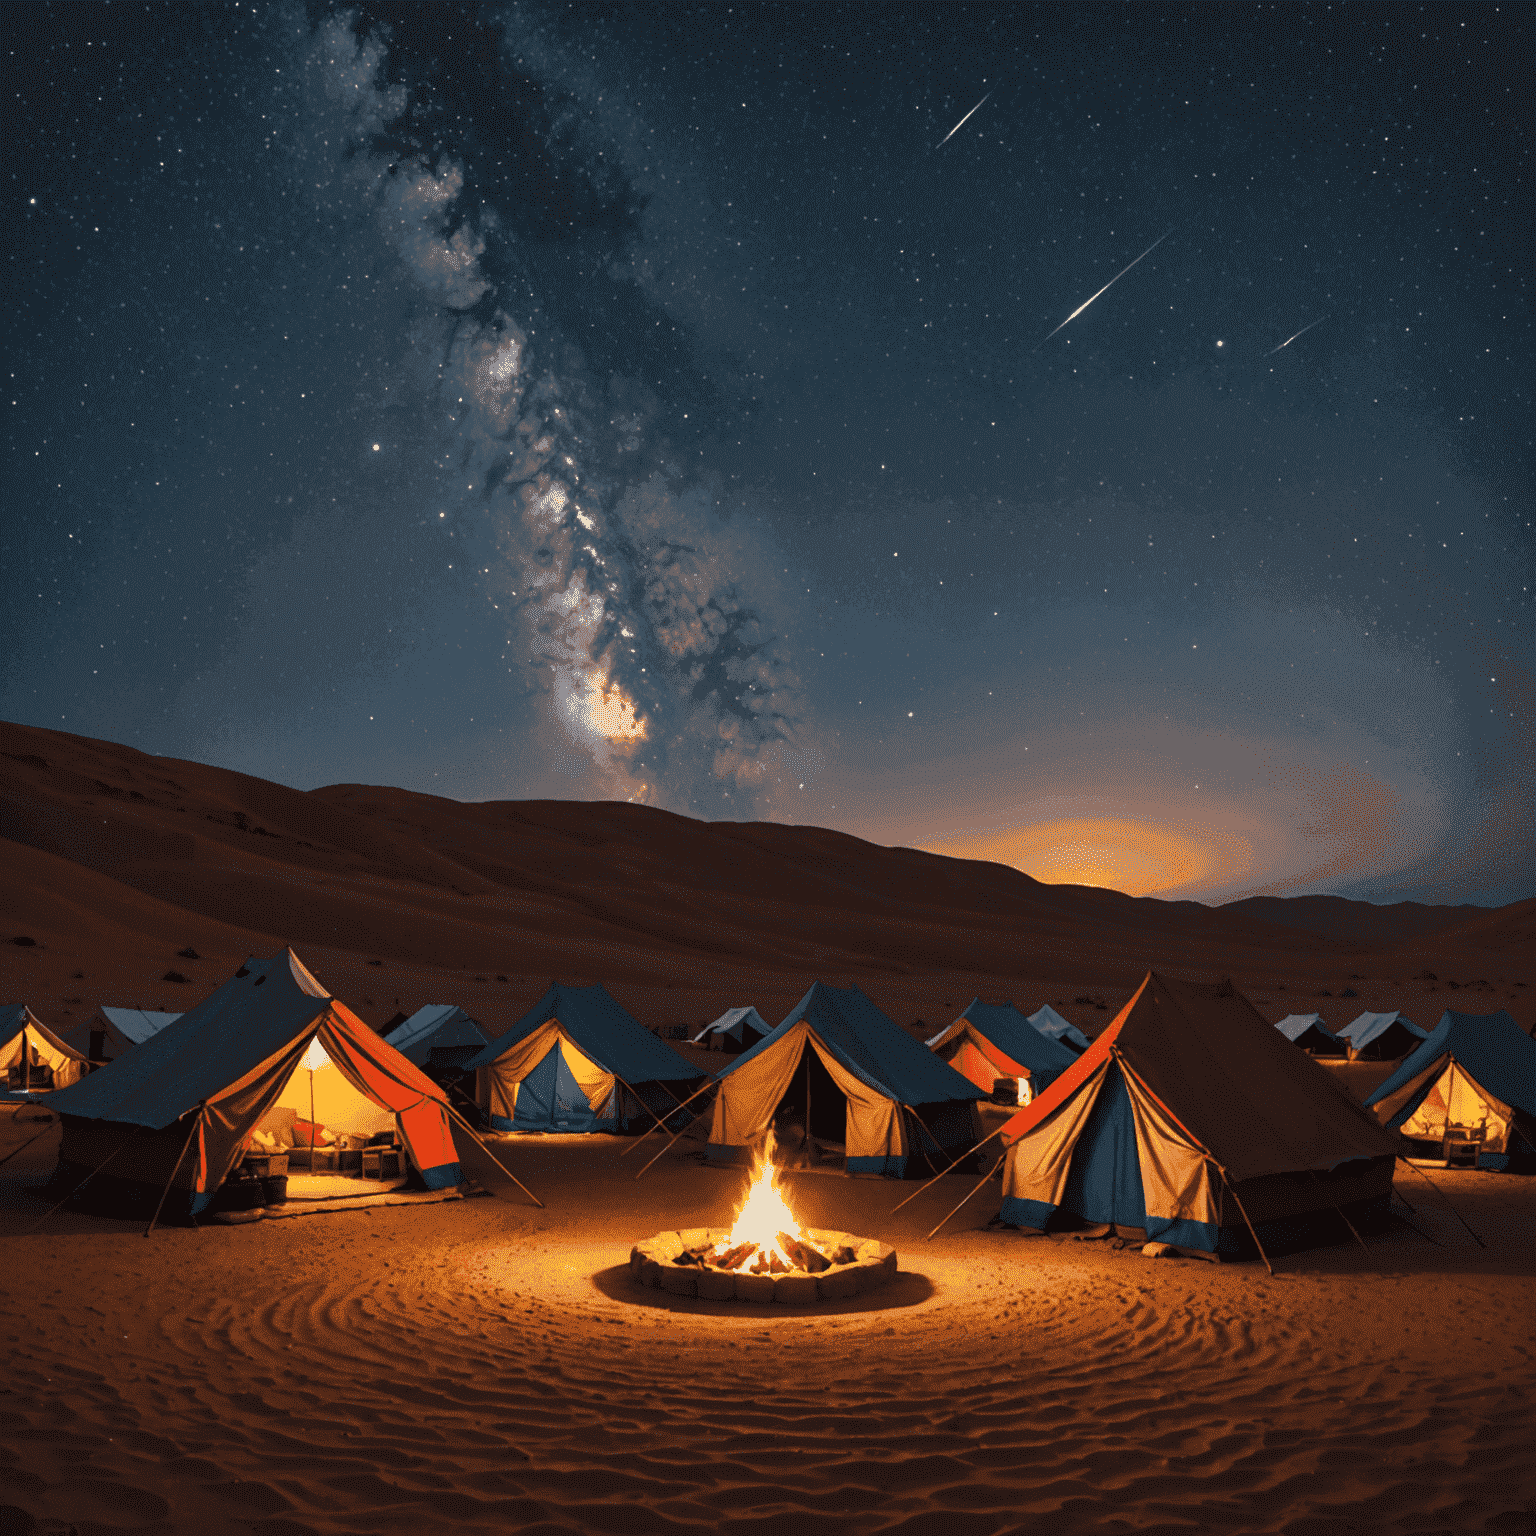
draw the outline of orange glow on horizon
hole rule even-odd
[[[1096,886],[1135,896],[1147,896],[1201,885],[1230,871],[1232,860],[1224,839],[1203,837],[1195,831],[1128,819],[1077,817],[934,840],[921,844],[928,851],[954,857],[1008,864],[1042,883]]]

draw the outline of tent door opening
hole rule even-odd
[[[792,1166],[803,1151],[806,1163],[833,1163],[846,1156],[848,1102],[809,1043],[772,1117],[783,1161]]]
[[[515,1107],[513,1129],[519,1131],[590,1132],[593,1128],[595,1117],[586,1096],[579,1087],[557,1042],[519,1085]]]
[[[1108,1223],[1145,1234],[1147,1218],[1134,1119],[1125,1080],[1117,1065],[1110,1065],[1105,1083],[1076,1142],[1060,1208],[1093,1223]]]

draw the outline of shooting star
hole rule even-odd
[[[1067,317],[1037,346],[1036,350],[1079,315],[1110,287],[1128,272],[1174,231],[1169,231],[1133,261]]]
[[[1330,316],[1326,315],[1304,327],[1296,333],[1281,343],[1266,356],[1271,356],[1288,346],[1302,335]]]
[[[989,91],[973,108],[968,111],[950,131],[935,149],[942,148],[959,130],[990,96],[993,91]]]

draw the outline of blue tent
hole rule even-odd
[[[384,1038],[417,1066],[445,1072],[461,1072],[471,1058],[483,1051],[488,1042],[487,1036],[459,1006],[449,1004],[425,1005],[387,1033]]]
[[[572,987],[553,983],[539,1003],[510,1030],[468,1060],[464,1069],[478,1072],[478,1098],[492,1128],[500,1131],[617,1132],[666,1116],[688,1094],[672,1092],[666,1084],[684,1084],[704,1075],[625,1011],[602,986]]]
[[[715,1103],[707,1155],[714,1161],[742,1161],[782,1111],[801,1116],[811,1138],[844,1147],[846,1172],[904,1175],[914,1144],[928,1159],[959,1156],[976,1141],[973,1103],[987,1095],[912,1038],[853,985],[842,990],[817,981],[773,1031],[716,1074],[720,1087]]]
[[[1002,1129],[1006,1155],[1001,1221],[1036,1231],[1063,1219],[1110,1225],[1124,1236],[1166,1242],[1190,1254],[1238,1256],[1250,1242],[1286,1244],[1305,1239],[1316,1218],[1325,1225],[1336,1209],[1364,1215],[1384,1208],[1391,1189],[1395,1142],[1322,1066],[1291,1046],[1231,987],[1166,981],[1150,971],[1135,995],[1081,1057]]]
[[[1364,1012],[1338,1032],[1337,1038],[1345,1042],[1351,1060],[1391,1061],[1404,1056],[1426,1037],[1426,1032],[1415,1025],[1400,1011],[1378,1013]]]
[[[83,1020],[61,1036],[85,1052],[92,1063],[112,1061],[134,1046],[139,1045],[180,1018],[182,1014],[133,1008],[101,1006],[91,1018]]]
[[[1067,1046],[1075,1052],[1080,1053],[1088,1048],[1090,1042],[1085,1035],[1046,1003],[1035,1013],[1027,1017],[1029,1023],[1041,1033]]]
[[[952,1059],[957,1053],[964,1056],[963,1041],[972,1031],[1001,1052],[1005,1058],[1029,1070],[1031,1091],[1038,1094],[1078,1058],[1063,1042],[1037,1029],[1011,1002],[1000,1005],[985,1005],[979,998],[974,998],[954,1023],[927,1041],[928,1047],[974,1081],[980,1080]],[[976,1042],[982,1055],[987,1055],[985,1048]],[[1009,1076],[1010,1070],[1002,1070],[1000,1075]],[[1002,1065],[989,1057],[997,1067]]]
[[[1468,1015],[1447,1010],[1432,1033],[1365,1102],[1388,1128],[1419,1142],[1438,1146],[1442,1158],[1464,1155],[1479,1168],[1506,1170],[1518,1155],[1528,1162],[1536,1151],[1536,1044],[1505,1010],[1488,1015]]]
[[[314,1042],[334,1071],[327,1072],[327,1098],[362,1124],[390,1117],[417,1172],[428,1188],[447,1188],[461,1181],[444,1093],[323,988],[289,949],[269,960],[251,959],[203,1002],[99,1071],[50,1097],[63,1122],[57,1179],[70,1190],[89,1178],[94,1193],[125,1210],[173,1189],[170,1211],[195,1215],[207,1209],[265,1113],[291,1095],[294,1109],[305,1103],[298,1070]],[[334,1128],[349,1129],[347,1119],[329,1119]]]
[[[769,1033],[771,1028],[753,1006],[731,1008],[699,1032],[691,1041],[692,1045],[735,1053],[744,1050]]]
[[[1315,1013],[1307,1014],[1290,1014],[1276,1023],[1276,1029],[1290,1041],[1314,1056],[1343,1058],[1347,1053],[1348,1046],[1324,1025],[1320,1014]]]

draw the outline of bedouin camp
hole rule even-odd
[[[166,1215],[193,1216],[207,1210],[269,1110],[289,1108],[312,1125],[344,1131],[393,1128],[417,1178],[429,1190],[457,1186],[461,1175],[443,1090],[327,993],[289,948],[269,960],[250,960],[201,1004],[108,1066],[59,1093],[50,1104],[62,1118],[62,1140],[54,1184],[61,1198],[78,1192],[93,1206],[124,1215],[154,1210],[164,1197]]]
[[[4,1072],[3,1086],[7,1091],[32,1093],[62,1088],[78,1081],[88,1070],[84,1054],[62,1039],[34,1016],[25,1004],[0,1005],[0,1067]]]
[[[1320,1013],[1290,1014],[1278,1021],[1274,1027],[1287,1039],[1312,1056],[1343,1059],[1348,1053],[1348,1045],[1324,1025]]]
[[[987,1005],[974,997],[955,1022],[926,1041],[929,1049],[988,1094],[997,1095],[999,1083],[1014,1083],[1014,1102],[1025,1104],[1078,1058],[1065,1044],[1037,1030],[1013,1004]]]
[[[485,1048],[489,1040],[478,1024],[461,1008],[451,1003],[424,1006],[383,1035],[387,1042],[432,1076],[456,1075],[466,1070],[468,1062]]]
[[[1418,1158],[1499,1171],[1536,1168],[1536,1043],[1504,1009],[1489,1015],[1470,1015],[1446,1010],[1436,1028],[1365,1101],[1385,1127],[1413,1140]]]
[[[1401,1011],[1375,1013],[1363,1012],[1337,1033],[1337,1038],[1346,1044],[1350,1060],[1377,1061],[1391,1061],[1405,1056],[1426,1038],[1426,1032],[1417,1026]]]
[[[771,1028],[753,1006],[730,1008],[694,1036],[690,1043],[706,1049],[722,1051],[729,1054],[739,1054],[769,1033]]]
[[[182,1014],[133,1008],[100,1006],[92,1016],[64,1032],[60,1037],[75,1048],[83,1051],[92,1064],[110,1062],[180,1018]]]
[[[1033,1014],[1027,1016],[1027,1020],[1036,1030],[1066,1046],[1075,1053],[1080,1053],[1088,1048],[1090,1042],[1087,1036],[1049,1005],[1045,1004]]]
[[[975,1142],[975,1103],[986,1093],[926,1049],[887,1017],[857,986],[839,989],[817,981],[770,1034],[717,1073],[718,1083],[706,1153],[713,1162],[746,1161],[776,1121],[799,1126],[807,1157],[841,1159],[847,1173],[904,1176],[914,1151],[928,1165],[941,1158],[945,1163]],[[781,1134],[778,1141],[793,1148],[794,1137]]]
[[[1293,1242],[1318,1213],[1366,1214],[1389,1199],[1396,1143],[1324,1068],[1296,1050],[1229,985],[1206,986],[1170,981],[1150,971],[1132,998],[1078,1060],[1001,1131],[1006,1153],[1001,1221],[1036,1231],[1063,1217],[1109,1226],[1120,1236],[1166,1243],[1183,1253],[1219,1257],[1251,1252],[1249,1242]]]
[[[623,1133],[665,1119],[688,1094],[680,1085],[696,1082],[703,1074],[638,1022],[599,984],[578,988],[553,982],[542,998],[510,1031],[494,1040],[465,1064],[476,1073],[477,1100],[491,1129],[499,1131]]]

